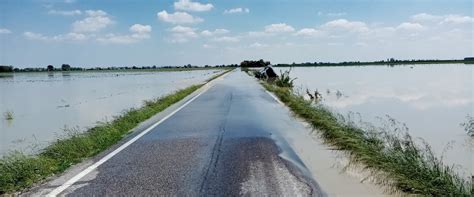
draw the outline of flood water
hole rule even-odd
[[[161,72],[91,72],[19,73],[12,75],[0,74],[0,111],[1,115],[0,126],[0,156],[8,151],[17,150],[28,152],[33,152],[55,139],[64,135],[64,128],[78,128],[82,131],[95,125],[99,121],[109,121],[124,111],[133,107],[141,107],[144,101],[168,94],[191,85],[200,83],[223,71],[213,70],[203,70],[201,71]],[[13,112],[13,120],[8,120],[4,117],[6,112]]]
[[[447,65],[413,65],[388,67],[390,66],[310,67],[293,67],[290,76],[298,78],[294,81],[295,89],[301,93],[306,94],[306,89],[313,93],[316,89],[322,96],[321,103],[334,111],[346,116],[350,113],[359,113],[362,121],[369,122],[376,126],[382,126],[387,119],[387,115],[406,125],[409,129],[408,132],[420,142],[420,138],[424,139],[432,148],[438,156],[442,155],[445,163],[456,166],[458,172],[467,177],[474,174],[474,137],[470,137],[460,124],[467,121],[466,115],[474,116],[474,70],[472,65],[455,64]],[[277,68],[277,70],[287,70],[290,68]],[[360,119],[357,114],[354,119]]]

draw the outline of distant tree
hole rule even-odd
[[[71,70],[71,66],[68,64],[62,64],[61,69],[63,71],[70,71]]]
[[[271,64],[269,61],[265,61],[262,59],[261,59],[257,61],[248,60],[244,60],[246,61],[241,62],[240,66],[243,67],[263,67],[267,66]]]
[[[47,67],[47,71],[54,71],[54,66],[52,65],[48,65]]]
[[[0,65],[0,72],[13,72],[13,67],[12,66]]]

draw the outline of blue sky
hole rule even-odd
[[[83,0],[0,0],[0,64],[13,65],[17,67],[42,67],[49,64],[58,65],[64,63],[84,67],[109,66],[154,65],[160,66],[189,64],[198,65],[211,65],[237,63],[245,59],[266,59],[276,63],[327,61],[335,62],[346,61],[366,61],[386,59],[392,57],[402,59],[456,59],[474,55],[473,42],[474,23],[473,12],[472,0],[431,1],[425,0],[356,0],[352,1],[332,0],[272,0],[215,1],[199,0],[153,1],[149,0],[103,0],[99,1]]]

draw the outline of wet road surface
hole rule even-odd
[[[279,134],[283,132],[291,132],[291,125],[297,123],[268,95],[256,81],[240,71],[233,71],[189,104],[151,131],[69,187],[59,195],[72,196],[116,196],[157,195],[190,196],[203,195],[232,196],[238,195],[321,196],[322,192],[304,165]]]

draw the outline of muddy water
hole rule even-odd
[[[446,163],[455,165],[458,171],[464,176],[468,177],[474,173],[474,138],[469,136],[460,124],[467,121],[466,115],[474,116],[474,68],[468,65],[458,64],[445,65],[397,66],[394,67],[382,66],[347,67],[309,67],[305,68],[299,67],[292,68],[291,77],[297,77],[295,84],[295,89],[304,95],[307,88],[312,94],[316,89],[322,96],[322,103],[334,111],[344,115],[354,113],[351,118],[356,121],[368,122],[376,126],[387,128],[388,119],[387,115],[400,122],[397,126],[401,127],[405,124],[410,134],[421,144],[421,137],[430,145],[437,155],[443,155],[443,159]],[[290,68],[279,68],[284,71]]]
[[[0,155],[12,150],[18,150],[29,152],[37,150],[52,140],[65,135],[64,128],[76,128],[82,131],[95,125],[97,121],[113,120],[114,116],[120,115],[123,111],[133,107],[140,107],[144,100],[152,99],[195,84],[201,83],[222,71],[210,70],[204,71],[168,72],[79,72],[63,73],[59,72],[53,73],[22,73],[11,75],[0,74],[0,110],[1,114],[0,125]],[[8,111],[13,113],[13,120],[7,120],[3,114]]]

